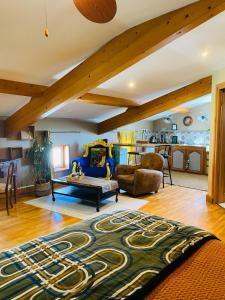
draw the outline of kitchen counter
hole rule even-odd
[[[123,147],[136,147],[149,148],[153,148],[161,146],[171,145],[173,147],[200,147],[206,148],[206,152],[209,152],[209,145],[198,145],[180,144],[171,144],[153,143],[121,143],[115,143],[112,145]]]
[[[157,149],[157,147],[164,146],[172,146],[170,158],[172,170],[200,174],[207,174],[208,172],[209,149],[209,145],[200,145],[178,144],[173,144],[151,143],[114,143],[114,146],[122,147],[119,150],[121,155],[122,149],[124,153],[123,162],[120,161],[120,165],[127,161],[127,149],[123,148],[124,147],[132,147],[138,152],[143,153],[147,153],[151,152],[152,153],[156,152],[159,153],[163,151],[163,149]]]
[[[145,144],[144,142],[144,144],[140,143],[129,143],[131,144],[127,143],[113,143],[114,146],[129,147],[141,147],[152,148],[162,146],[169,145],[173,145],[171,144],[167,144],[153,143],[149,143]]]

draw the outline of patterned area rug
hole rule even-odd
[[[120,194],[118,203],[115,202],[115,196],[112,197],[101,202],[100,208],[100,212],[96,212],[96,208],[94,203],[87,201],[83,201],[79,199],[68,197],[61,195],[56,195],[56,201],[53,203],[51,195],[49,196],[34,199],[26,202],[27,204],[35,206],[41,208],[47,209],[51,211],[74,217],[84,220],[99,216],[99,215],[107,213],[111,213],[114,211],[130,209],[133,210],[137,210],[143,206],[148,203],[148,201],[136,198],[129,197],[124,195]]]

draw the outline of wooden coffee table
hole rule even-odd
[[[52,179],[51,183],[52,191],[52,200],[55,201],[56,199],[55,195],[58,194],[76,198],[93,202],[96,204],[96,209],[98,213],[100,210],[100,202],[115,195],[116,196],[115,201],[118,202],[118,197],[119,189],[117,181],[113,180],[106,180],[106,179],[83,176],[81,179],[77,179],[70,177],[64,177],[56,179]],[[59,185],[64,186],[63,188],[58,188]],[[57,189],[55,189],[55,185],[57,185]]]

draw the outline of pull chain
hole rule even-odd
[[[46,39],[49,35],[48,24],[48,17],[47,4],[47,0],[45,0],[45,28],[44,32]]]

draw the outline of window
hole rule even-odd
[[[69,169],[69,146],[67,145],[54,145],[52,151],[52,155],[53,167],[54,171],[60,171],[64,170]]]

